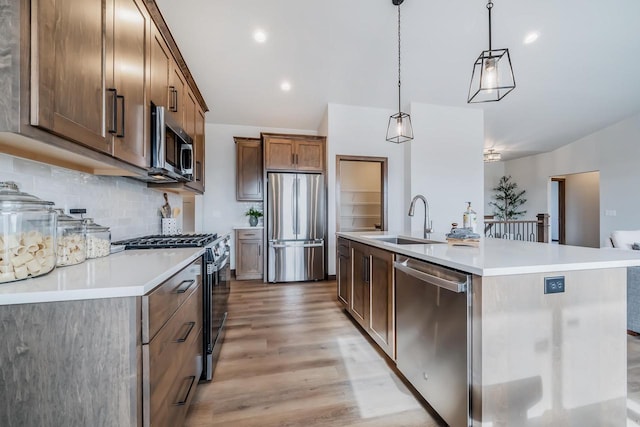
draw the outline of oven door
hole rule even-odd
[[[227,304],[230,288],[230,263],[229,254],[227,253],[212,265],[213,269],[211,293],[211,307],[210,316],[211,316],[209,333],[210,337],[210,352],[207,356],[206,368],[203,372],[204,379],[211,381],[219,357],[222,344],[224,340],[225,332],[225,324],[227,316]]]

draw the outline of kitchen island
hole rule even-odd
[[[203,347],[202,342],[203,315],[202,256],[204,248],[178,248],[174,249],[129,250],[76,265],[58,268],[43,276],[0,285],[0,361],[0,396],[0,426],[52,425],[105,426],[181,425],[195,391],[202,368]]]
[[[592,426],[626,426],[626,267],[640,265],[640,253],[483,238],[478,247],[450,246],[443,235],[430,234],[427,243],[405,241],[400,244],[392,242],[396,232],[364,233],[338,232],[338,299],[352,316],[397,364],[398,369],[451,426],[542,426],[559,425]],[[441,278],[460,276],[462,308],[449,305],[449,291],[434,285],[432,294],[408,283],[407,262],[426,265],[435,271],[448,270]],[[438,396],[448,395],[465,369],[461,391],[444,402]],[[409,298],[403,289],[413,289]],[[413,271],[414,278],[424,276]]]

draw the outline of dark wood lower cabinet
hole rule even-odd
[[[395,315],[393,253],[339,237],[337,255],[337,275],[338,299],[345,307],[349,313],[364,329],[389,357],[395,360]]]
[[[351,297],[351,248],[348,240],[343,238],[338,238],[337,251],[337,293],[338,301],[348,310]]]
[[[46,426],[182,426],[202,370],[202,263],[197,260],[165,282],[171,284],[169,293],[163,284],[145,296],[9,305],[0,306],[0,396],[0,427]],[[150,310],[161,313],[160,317],[150,315]]]

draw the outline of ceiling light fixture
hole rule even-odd
[[[390,116],[386,138],[387,141],[395,143],[401,143],[409,141],[414,138],[410,115],[406,113],[401,112],[401,39],[401,23],[400,6],[404,0],[392,0],[393,5],[398,6],[398,113]]]
[[[489,49],[482,52],[475,62],[474,66],[469,90],[468,103],[474,103],[498,101],[512,91],[516,86],[508,49],[492,49],[491,24],[491,11],[494,4],[489,0],[487,4],[489,23]]]
[[[265,43],[267,39],[267,35],[263,30],[257,29],[253,34],[254,40],[259,43]]]
[[[287,81],[283,81],[280,86],[281,90],[287,92],[291,90],[291,84]]]
[[[528,34],[527,34],[524,40],[524,44],[530,44],[534,42],[538,39],[539,35],[539,33],[537,32],[532,32]]]
[[[496,153],[494,149],[489,149],[488,152],[484,152],[484,162],[494,162],[501,161],[501,153],[497,152]]]

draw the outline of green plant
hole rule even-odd
[[[518,190],[518,186],[517,183],[513,182],[511,176],[502,176],[499,181],[498,185],[491,190],[496,192],[493,197],[496,200],[489,203],[489,204],[494,207],[494,214],[501,220],[509,220],[516,219],[522,215],[526,214],[527,210],[517,210],[528,200],[523,197],[526,191],[527,190]]]
[[[263,213],[253,207],[250,208],[250,209],[246,211],[245,215],[248,216],[258,218],[263,217]]]

